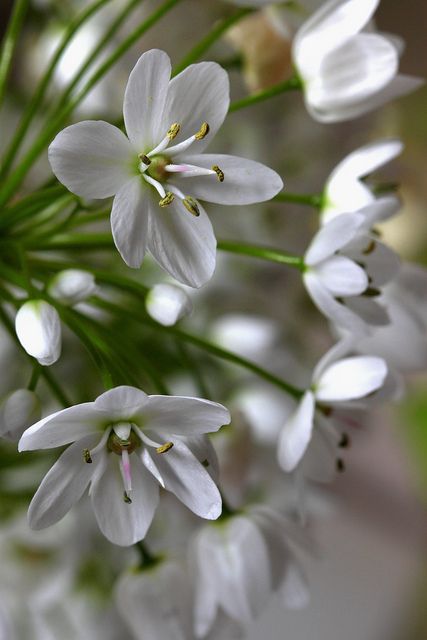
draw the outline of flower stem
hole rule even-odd
[[[4,185],[0,192],[0,207],[7,203],[21,184],[29,170],[47,145],[63,125],[67,118],[91,90],[110,69],[130,48],[134,43],[169,11],[177,5],[181,0],[166,0],[127,37],[112,53],[89,79],[78,94],[64,107],[36,139],[23,159]]]
[[[274,85],[266,89],[245,97],[230,104],[229,111],[230,113],[253,105],[286,92],[298,90],[302,87],[300,79],[295,76],[294,77]]]
[[[3,42],[0,53],[0,107],[2,103],[4,96],[13,56],[21,28],[29,2],[29,0],[15,0],[11,16]]]
[[[211,31],[194,46],[190,51],[175,67],[172,75],[174,76],[183,71],[186,67],[200,59],[203,54],[232,26],[246,16],[255,11],[253,8],[242,8],[231,15],[215,23]]]
[[[46,91],[54,73],[58,63],[71,40],[82,25],[95,13],[112,0],[97,0],[83,11],[68,27],[64,35],[62,40],[56,50],[48,67],[40,81],[33,96],[24,113],[21,121],[4,156],[0,176],[2,178],[7,174],[20,147],[26,133],[37,111],[44,99]]]
[[[251,245],[245,245],[238,243],[227,241],[218,241],[218,249],[231,253],[250,256],[282,264],[286,264],[300,270],[304,270],[304,262],[302,257],[289,254],[273,249]]]
[[[153,566],[161,561],[161,557],[153,555],[149,550],[145,543],[142,541],[140,541],[135,544],[135,547],[138,552],[140,559],[140,567],[145,569]]]
[[[322,203],[322,195],[308,194],[302,194],[290,193],[285,191],[276,195],[273,199],[274,201],[283,202],[287,202],[305,205],[315,208],[320,208]]]

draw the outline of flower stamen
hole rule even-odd
[[[89,449],[85,448],[83,451],[83,458],[85,462],[85,463],[90,464],[93,462],[90,451]]]
[[[165,166],[165,171],[172,173],[177,173],[181,174],[181,177],[196,177],[200,176],[213,175],[217,172],[212,169],[209,169],[188,164],[169,164]]]
[[[200,212],[197,201],[193,198],[190,196],[186,196],[182,201],[182,202],[185,207],[192,215],[196,217],[200,216]]]
[[[207,122],[203,122],[198,132],[185,140],[172,147],[168,148],[168,155],[173,156],[180,152],[187,150],[195,141],[199,141],[206,137],[210,130],[209,124]]]
[[[224,173],[217,165],[213,165],[212,167],[212,171],[215,172],[218,178],[219,182],[223,182],[225,177]]]
[[[154,187],[157,191],[163,200],[166,196],[166,192],[164,188],[161,184],[161,183],[156,180],[153,178],[145,174],[142,175],[143,179]]]
[[[159,204],[160,207],[165,207],[171,204],[173,201],[175,197],[174,195],[171,191],[167,191],[165,197],[160,200],[158,204]]]
[[[174,445],[174,443],[169,441],[160,446],[156,448],[156,452],[159,454],[163,454],[169,451]]]
[[[178,123],[173,123],[169,128],[165,136],[157,146],[148,153],[147,152],[147,157],[149,158],[156,154],[161,153],[178,134],[182,126]]]

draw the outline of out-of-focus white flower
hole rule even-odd
[[[385,309],[373,299],[380,294],[380,289],[396,275],[401,265],[397,255],[370,232],[376,221],[389,214],[390,210],[388,199],[383,197],[359,212],[339,215],[323,226],[314,237],[304,257],[306,268],[303,277],[306,288],[317,307],[338,326],[361,334],[366,333],[369,326],[387,324],[389,320]]]
[[[173,493],[196,514],[203,518],[214,519],[221,514],[221,496],[210,475],[193,452],[186,437],[193,437],[217,430],[230,420],[229,412],[221,405],[203,399],[173,396],[147,396],[142,390],[122,385],[104,393],[93,402],[85,403],[65,409],[43,419],[25,431],[19,443],[19,451],[52,448],[71,443],[44,478],[29,507],[29,520],[31,528],[42,529],[61,519],[80,498],[90,483],[90,495],[99,527],[106,537],[114,543],[123,546],[131,545],[144,537],[151,523],[159,498],[159,485]]]
[[[0,437],[15,441],[19,440],[23,433],[27,428],[41,417],[41,405],[37,396],[34,392],[27,389],[18,389],[10,394],[4,399],[0,408]]]
[[[303,83],[304,95],[307,108],[312,117],[321,122],[338,122],[358,117],[378,107],[395,98],[413,91],[423,83],[422,79],[398,74],[400,47],[394,38],[379,33],[362,31],[370,20],[378,6],[380,0],[330,0],[311,16],[298,30],[293,43],[293,58],[297,71]]]
[[[403,146],[399,140],[389,139],[369,144],[352,152],[337,165],[329,177],[325,186],[321,211],[321,220],[324,225],[339,214],[354,212],[373,203],[376,199],[371,190],[361,179],[393,159],[402,152]],[[390,196],[386,201],[390,209],[390,216],[397,212],[400,207],[400,200],[396,197]]]
[[[60,272],[53,278],[49,285],[48,290],[49,295],[63,304],[69,306],[73,306],[93,295],[97,291],[97,287],[94,276],[89,272],[78,269],[68,269]]]
[[[353,401],[362,399],[379,389],[383,384],[387,375],[387,365],[383,359],[375,356],[354,356],[345,358],[341,357],[349,351],[351,344],[348,339],[344,339],[323,356],[317,365],[313,373],[311,388],[306,391],[294,413],[286,421],[279,436],[278,449],[278,460],[281,467],[288,472],[294,470],[301,460],[311,440],[314,424],[323,421],[324,417],[315,407],[346,407]],[[326,430],[332,428],[327,425]]]
[[[217,615],[221,610],[241,625],[249,624],[265,607],[271,594],[276,591],[280,591],[286,606],[298,608],[306,604],[308,597],[302,572],[289,544],[291,540],[291,528],[285,519],[267,507],[261,507],[249,510],[247,514],[232,516],[214,526],[205,526],[196,535],[190,549],[192,555],[196,582],[195,595],[195,632],[197,637],[202,638],[214,627]]]
[[[191,313],[192,309],[192,303],[190,298],[183,288],[171,284],[161,283],[154,286],[147,295],[145,302],[147,311],[151,317],[164,326],[172,326],[182,318]]]
[[[41,365],[48,366],[53,364],[59,359],[61,352],[61,325],[58,313],[54,307],[44,300],[29,300],[21,306],[16,315],[15,322],[15,328],[17,336],[21,344],[28,354],[36,358]]]
[[[115,195],[111,216],[112,233],[117,248],[128,266],[139,269],[147,248],[159,264],[177,280],[190,286],[200,287],[210,279],[215,268],[216,241],[210,221],[198,199],[221,204],[245,205],[270,199],[284,187],[281,178],[272,170],[256,162],[232,156],[201,153],[222,124],[229,107],[229,83],[227,73],[217,63],[205,62],[190,66],[172,80],[170,59],[165,52],[152,50],[142,55],[130,75],[124,98],[124,118],[128,137],[117,128],[103,121],[86,121],[71,126],[59,133],[49,148],[49,159],[54,173],[71,191],[85,198],[104,198]]]
[[[176,562],[170,561],[159,561],[153,566],[128,572],[119,579],[115,591],[115,600],[119,611],[128,628],[132,633],[135,640],[144,640],[148,638],[161,638],[161,640],[195,640],[195,636],[193,631],[191,586],[189,577],[183,567]],[[206,638],[206,640],[234,640],[242,637],[241,630],[235,623],[224,616]]]
[[[240,355],[258,361],[268,359],[271,354],[273,346],[277,339],[279,334],[279,329],[276,323],[272,320],[264,316],[260,316],[252,314],[226,314],[215,320],[211,327],[210,333],[212,338],[215,343]]]
[[[390,324],[383,327],[377,327],[367,336],[360,339],[357,344],[357,350],[361,353],[367,353],[379,355],[387,361],[388,365],[403,373],[407,372],[422,371],[427,368],[427,305],[424,294],[427,290],[427,270],[419,265],[403,263],[401,270],[395,280],[384,288],[380,301],[385,307],[390,318]]]

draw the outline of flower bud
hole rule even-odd
[[[61,326],[59,316],[55,308],[44,300],[30,300],[23,305],[19,310],[16,316],[15,323],[15,328],[19,341],[28,354],[36,358],[41,365],[48,366],[54,363],[59,359],[61,351]]]
[[[13,441],[18,441],[26,429],[41,418],[41,407],[40,402],[37,396],[34,392],[27,389],[19,389],[6,396],[1,406],[0,421],[0,436]]]
[[[157,284],[151,289],[146,298],[146,310],[151,317],[164,326],[172,326],[181,318],[191,313],[192,309],[192,304],[190,299],[186,292],[181,288],[175,285],[169,284]]]
[[[67,269],[57,274],[50,283],[48,288],[48,292],[51,297],[59,301],[64,305],[73,306],[89,297],[95,293],[97,289],[94,276],[90,273],[86,271],[75,269]]]

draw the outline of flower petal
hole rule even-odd
[[[43,300],[30,300],[22,305],[16,314],[15,323],[15,329],[19,341],[28,354],[36,358],[41,365],[45,366],[49,366],[55,363],[60,357],[62,344],[61,339],[61,325],[59,315],[56,309],[50,304]]]
[[[84,449],[92,449],[97,443],[100,436],[91,434],[82,438],[68,447],[61,455],[46,475],[40,485],[30,504],[28,514],[30,527],[37,530],[47,527],[61,520],[70,509],[81,497],[86,489],[98,463],[99,454],[94,454],[92,464],[85,463],[83,455]]]
[[[53,448],[76,441],[85,436],[100,432],[99,415],[95,410],[93,402],[84,403],[64,409],[44,418],[27,429],[24,433],[19,442],[18,447],[19,451]]]
[[[331,256],[338,250],[352,240],[356,234],[359,228],[363,225],[364,219],[362,215],[357,213],[351,213],[338,216],[328,223],[317,232],[307,250],[304,259],[307,265],[312,266]]]
[[[217,431],[223,425],[230,423],[230,415],[227,409],[220,404],[204,399],[180,396],[151,395],[148,399],[143,411],[144,426],[148,429],[163,434],[191,436]]]
[[[178,122],[181,126],[180,132],[174,143],[184,140],[198,132],[202,123],[207,121],[210,129],[209,134],[201,140],[194,143],[194,148],[201,152],[210,142],[222,124],[228,111],[229,103],[229,83],[228,74],[216,62],[204,62],[190,65],[170,82],[165,109],[163,115],[164,136],[172,123]]]
[[[369,231],[378,223],[380,223],[394,216],[398,212],[402,205],[400,200],[397,196],[391,195],[379,198],[369,204],[359,211],[359,213],[363,214],[365,218],[364,228]]]
[[[128,181],[132,174],[132,162],[136,160],[134,151],[127,138],[118,128],[103,121],[85,121],[70,126],[59,133],[49,147],[49,160],[53,171],[57,178],[72,192],[85,198],[105,198],[114,195]]]
[[[299,72],[305,77],[309,77],[316,73],[325,55],[330,51],[339,47],[363,28],[368,22],[379,4],[379,0],[331,0],[322,6],[304,23],[297,33],[293,46],[293,57]]]
[[[329,185],[333,184],[336,180],[344,180],[348,181],[350,178],[357,179],[368,175],[382,166],[386,164],[399,155],[403,149],[403,145],[401,141],[397,139],[384,139],[364,146],[354,151],[345,157],[343,161],[339,163],[331,174],[328,180]]]
[[[211,223],[202,206],[198,204],[200,215],[196,217],[187,211],[181,201],[176,198],[169,206],[150,211],[149,226],[148,247],[154,258],[166,271],[180,282],[189,286],[199,288],[211,278],[215,269],[216,255],[216,241]]]
[[[152,521],[158,502],[159,496],[158,483],[145,468],[137,455],[130,455],[132,482],[132,503],[125,502],[123,498],[124,492],[122,479],[119,466],[119,457],[112,453],[107,456],[107,463],[104,472],[92,483],[90,492],[93,507],[98,524],[103,534],[112,542],[120,546],[129,546],[143,539]]]
[[[315,271],[307,271],[303,277],[304,283],[309,294],[315,304],[323,314],[338,326],[349,330],[358,334],[366,334],[367,327],[364,321],[348,307],[341,303],[336,301],[333,296],[320,281]],[[349,298],[349,300],[354,300],[357,298]]]
[[[344,299],[345,305],[367,324],[372,326],[372,328],[382,327],[390,324],[390,318],[386,307],[370,297],[353,297]]]
[[[130,74],[125,92],[123,110],[125,125],[128,136],[137,153],[146,153],[157,144],[166,134],[167,129],[163,131],[162,124],[162,119],[171,72],[171,65],[169,57],[165,52],[157,49],[153,49],[142,54]]]
[[[219,182],[216,176],[204,176],[186,179],[185,185],[189,194],[202,200],[219,204],[232,205],[245,205],[269,200],[283,189],[283,181],[275,171],[260,163],[235,156],[220,154],[203,154],[184,157],[181,162],[209,169],[216,165],[224,172],[224,182]]]
[[[148,397],[142,390],[134,387],[123,385],[109,390],[99,396],[93,404],[96,410],[108,414],[113,419],[117,418],[122,421],[131,420],[134,415],[140,411],[142,407],[146,405]]]
[[[315,272],[322,283],[334,296],[351,296],[361,294],[368,286],[368,278],[365,271],[357,264],[352,260],[344,256],[335,255],[316,265]]]
[[[387,374],[387,366],[385,362],[382,358],[365,356],[356,356],[354,357],[346,358],[334,363],[322,373],[317,383],[315,395],[318,400],[324,402],[329,402],[350,400],[364,397],[381,387]]]
[[[133,268],[139,268],[144,258],[147,242],[149,213],[152,206],[149,189],[143,187],[140,177],[135,177],[126,183],[118,192],[114,199],[111,214],[111,225],[114,242],[120,254],[127,265]]]
[[[356,36],[347,42],[339,49],[335,50],[324,59],[318,76],[307,84],[306,97],[307,102],[311,107],[313,115],[319,113],[334,113],[334,122],[348,119],[346,108],[356,104],[360,105],[358,116],[366,113],[364,101],[382,90],[392,81],[398,70],[398,55],[396,49],[388,40],[377,34],[367,34],[363,33]]]
[[[179,440],[175,440],[173,448],[162,454],[158,454],[155,460],[155,464],[164,482],[165,489],[171,492],[192,511],[200,517],[213,520],[218,518],[221,513],[222,503],[220,494],[216,485],[207,471],[185,444]]]
[[[281,431],[278,444],[278,460],[280,465],[285,471],[289,472],[295,469],[305,452],[310,441],[314,423],[314,418],[315,400],[312,392],[307,391],[304,395],[296,410],[287,420]]]

